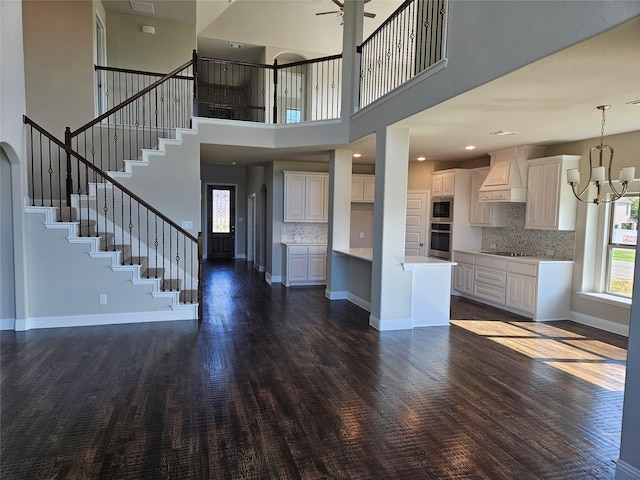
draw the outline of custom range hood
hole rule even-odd
[[[479,191],[479,202],[526,202],[527,172],[527,160],[544,156],[545,147],[533,146],[517,146],[495,151],[490,153],[491,158],[490,169]]]

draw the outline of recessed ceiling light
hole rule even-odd
[[[473,150],[477,147],[473,145],[468,145],[464,147],[467,150]]]
[[[520,133],[516,131],[512,131],[498,130],[499,131],[491,132],[490,135],[501,136],[508,136],[517,134]]]
[[[130,0],[130,4],[133,11],[150,14],[154,14],[155,13],[154,6],[152,3],[137,1],[138,0]]]
[[[420,157],[417,157],[417,161],[421,161],[421,162],[426,160],[426,157],[422,156],[418,156]]]
[[[355,152],[352,156],[354,157],[352,158],[358,158],[362,157],[362,154],[356,153]]]

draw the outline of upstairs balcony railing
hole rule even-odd
[[[340,118],[342,70],[342,55],[331,56],[281,65],[276,61],[271,65],[198,57],[197,62],[198,87],[197,92],[197,116],[276,124],[335,119]]]
[[[445,50],[447,7],[447,0],[411,0],[405,2],[368,38],[357,49],[361,55],[359,108],[362,109],[413,78],[419,73],[434,65],[444,58]]]

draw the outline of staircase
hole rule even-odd
[[[154,94],[154,89],[164,88],[166,80],[182,72],[183,66],[75,132],[66,131],[64,144],[34,122],[25,117],[30,160],[29,187],[31,205],[25,208],[26,213],[43,215],[45,230],[63,230],[68,244],[82,246],[92,259],[103,259],[98,270],[81,262],[95,277],[104,278],[103,266],[106,262],[114,273],[116,284],[128,272],[132,285],[131,296],[121,303],[132,303],[134,307],[105,316],[102,299],[108,295],[100,293],[100,305],[68,310],[81,313],[68,322],[61,316],[54,316],[35,326],[40,327],[201,318],[200,297],[200,267],[202,256],[201,237],[195,237],[122,183],[132,178],[134,167],[147,166],[163,156],[165,147],[181,145],[182,137],[194,132],[184,128],[184,115],[177,122],[171,106],[165,107],[166,112],[155,111],[155,120],[165,116],[175,121],[152,126],[147,124],[152,116],[150,109],[135,105],[136,100],[144,106]],[[50,249],[49,255],[65,256],[75,248],[56,242],[57,235],[44,249]],[[88,274],[80,269],[71,270],[70,261],[62,264],[62,269],[76,281]],[[80,285],[101,284],[95,288],[102,292],[110,288],[104,283],[88,275]],[[35,242],[31,242],[34,258],[45,258]],[[123,120],[123,111],[129,112],[130,125],[117,124],[116,119]],[[179,104],[177,96],[164,92],[167,97]],[[56,281],[54,272],[47,272],[38,276],[52,275],[51,283]],[[141,111],[140,118],[132,118],[131,112]],[[109,304],[109,310],[117,309],[117,305]],[[154,191],[163,190],[154,184]],[[176,138],[161,138],[165,134]],[[66,299],[67,304],[76,300]]]

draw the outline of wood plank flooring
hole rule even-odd
[[[243,261],[206,264],[204,322],[174,322],[1,333],[0,472],[1,479],[397,479],[612,479],[618,454],[623,394],[618,375],[625,370],[625,338],[566,321],[543,325],[463,299],[452,299],[453,326],[380,333],[368,326],[368,313],[345,301],[326,301],[323,287],[271,287]]]

